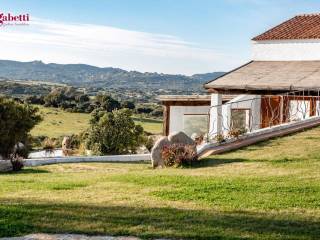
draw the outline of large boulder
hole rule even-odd
[[[195,141],[183,132],[174,132],[168,136],[168,140],[169,140],[171,144],[179,144],[190,145],[194,145],[195,143]]]
[[[193,140],[183,132],[177,132],[170,134],[168,137],[164,136],[157,140],[153,147],[151,151],[151,159],[153,168],[158,167],[163,167],[164,165],[164,161],[162,158],[162,150],[164,146],[166,146],[176,144],[189,145],[193,145],[196,149],[196,144],[194,140]]]
[[[162,158],[162,151],[163,147],[170,144],[168,137],[164,136],[162,137],[156,141],[151,151],[151,159],[152,165],[155,169],[155,167],[164,166],[164,162]]]

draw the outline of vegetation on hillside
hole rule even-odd
[[[72,87],[58,87],[52,89],[51,92],[46,95],[32,95],[24,98],[25,102],[32,104],[36,104],[43,105],[49,107],[60,108],[69,112],[90,113],[94,110],[104,111],[111,112],[116,109],[127,108],[133,110],[137,114],[141,114],[146,116],[157,117],[162,117],[162,107],[158,105],[152,104],[139,104],[137,107],[133,101],[126,100],[121,102],[117,100],[111,96],[103,93],[99,93],[95,96],[90,97],[89,95],[83,93],[83,91],[77,89]]]
[[[143,73],[136,71],[127,71],[117,68],[110,68],[112,67],[103,68],[82,64],[56,64],[52,63],[46,64],[40,61],[23,62],[4,60],[0,60],[0,76],[11,79],[29,79],[43,81],[50,81],[50,82],[67,84],[80,87],[105,87],[118,89],[123,87],[127,89],[135,88],[136,89],[173,89],[200,90],[202,89],[202,84],[223,74],[221,72],[217,72],[202,74],[198,74],[193,76],[177,75],[147,72]]]
[[[320,234],[320,208],[319,204],[320,192],[320,127],[297,134],[265,142],[226,154],[214,156],[202,161],[202,165],[195,168],[160,169],[154,170],[147,164],[98,163],[94,164],[65,164],[28,168],[17,174],[0,174],[0,237],[19,236],[30,233],[44,232],[49,233],[80,233],[94,235],[130,235],[147,238],[204,239],[317,239]]]

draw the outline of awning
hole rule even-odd
[[[320,90],[320,61],[252,61],[234,70],[233,70],[218,78],[205,84],[205,88],[217,91],[221,90],[230,92],[242,90],[245,91],[291,91],[295,90],[316,91]]]

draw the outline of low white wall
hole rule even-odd
[[[208,114],[208,112],[210,108],[210,106],[171,106],[170,109],[170,113],[169,130],[169,134],[176,132],[183,131],[183,118],[184,114]]]
[[[249,109],[251,112],[249,122],[250,120],[250,126],[249,131],[253,131],[258,129],[260,128],[261,108],[261,96],[257,95],[240,95],[226,103],[222,105],[222,112],[221,121],[218,121],[222,123],[220,124],[222,125],[220,129],[222,130],[223,134],[227,134],[230,129],[231,123],[231,110],[234,109]],[[210,114],[210,124],[214,123],[212,122],[217,122],[217,120],[214,120],[218,117],[214,114]],[[211,131],[211,132],[213,136],[217,133],[215,131]],[[215,113],[214,111],[210,111],[211,113]],[[212,105],[216,106],[214,104],[214,103]]]
[[[270,41],[252,41],[252,59],[256,61],[293,61],[316,60],[320,60],[320,40],[274,40]]]
[[[151,161],[151,155],[149,154],[134,154],[130,155],[115,155],[105,156],[75,157],[60,157],[54,158],[32,159],[25,159],[24,162],[25,166],[36,166],[53,164],[64,163],[71,163],[92,162],[134,162],[147,161]]]

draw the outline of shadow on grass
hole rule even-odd
[[[186,168],[190,167],[191,168],[198,168],[213,167],[217,166],[222,165],[233,163],[245,162],[247,160],[239,158],[227,159],[214,159],[214,155],[209,158],[202,159],[199,161],[195,163],[194,163],[190,166],[186,166]]]
[[[49,173],[51,172],[43,169],[29,168],[24,168],[20,171],[16,171],[4,172],[1,173],[0,171],[0,175],[16,175],[31,174],[48,173]]]
[[[27,203],[20,200],[10,200],[9,204],[0,203],[0,237],[4,237],[22,235],[41,232],[46,233],[73,233],[95,235],[127,235],[136,236],[144,238],[161,238],[218,239],[316,239],[320,234],[320,224],[319,220],[313,220],[296,216],[282,215],[278,213],[273,215],[264,213],[255,213],[242,211],[234,212],[225,212],[210,210],[193,210],[169,208],[153,208],[118,206],[101,206],[47,203],[43,202],[33,203]]]

